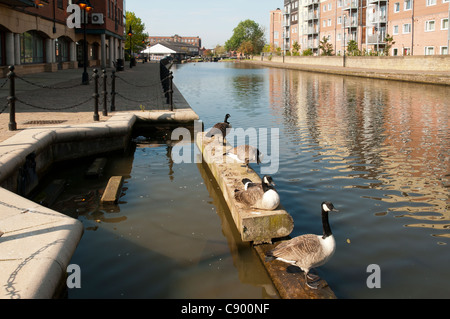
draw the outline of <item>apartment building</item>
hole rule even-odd
[[[270,11],[270,29],[269,42],[271,46],[273,49],[282,48],[283,46],[283,29],[282,25],[283,19],[283,14],[282,9],[278,8],[275,10]]]
[[[8,65],[15,65],[17,71],[23,73],[29,73],[49,71],[54,72],[59,69],[76,68],[82,66],[83,60],[84,33],[83,28],[68,28],[66,20],[68,16],[67,6],[77,1],[67,0],[44,0],[40,1],[18,0],[0,0],[0,76],[6,76]],[[88,62],[90,66],[95,65],[104,67],[113,65],[113,61],[123,56],[123,37],[124,31],[123,0],[90,0],[94,10],[88,14],[86,29],[86,44],[88,48]]]
[[[449,28],[450,0],[284,0],[283,14],[284,49],[292,52],[292,45],[296,40],[301,46],[301,52],[310,48],[315,55],[320,54],[319,43],[325,37],[333,46],[334,54],[342,54],[346,51],[349,41],[355,41],[359,50],[369,52],[381,52],[385,49],[387,44],[385,40],[387,35],[393,36],[394,43],[389,51],[389,55],[420,55],[449,54],[449,44],[450,37]]]
[[[389,28],[389,34],[393,35],[395,43],[391,49],[391,55],[438,55],[449,54],[448,42],[450,38],[449,29],[450,0],[390,0],[388,6]]]

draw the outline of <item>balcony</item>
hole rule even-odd
[[[320,1],[318,0],[310,0],[306,1],[306,2],[304,6],[317,5],[319,5]]]
[[[307,30],[307,34],[309,35],[318,34],[319,32],[319,28],[316,24],[316,26],[308,26]]]
[[[307,18],[307,20],[316,20],[320,17],[318,17],[318,13],[316,12],[309,12]]]
[[[376,24],[377,23],[387,23],[387,17],[385,13],[383,14],[375,13],[375,14],[368,17],[367,16],[367,21],[370,23]]]
[[[342,9],[345,10],[354,10],[358,9],[358,5],[359,1],[357,0],[344,0]]]
[[[385,3],[389,0],[367,0],[367,4],[374,4],[381,3]]]
[[[314,49],[317,49],[319,46],[319,41],[317,40],[310,40],[307,42],[308,48]]]
[[[370,35],[367,36],[367,44],[383,44],[385,43],[384,38],[385,40],[385,35],[383,32],[382,34],[378,34]]]
[[[358,22],[357,18],[353,18],[349,19],[347,19],[343,20],[345,21],[343,25],[344,28],[354,28],[358,27]]]

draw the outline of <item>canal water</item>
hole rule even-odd
[[[445,87],[320,74],[288,70],[257,67],[236,63],[197,63],[173,66],[175,84],[208,128],[229,114],[233,128],[255,128],[258,133],[278,129],[278,133],[267,138],[278,138],[278,149],[269,148],[271,161],[253,167],[257,173],[275,161],[278,168],[272,174],[284,206],[294,219],[295,226],[291,237],[307,233],[321,233],[320,202],[330,200],[340,212],[329,216],[337,247],[334,257],[317,271],[329,284],[338,298],[450,298],[450,217],[449,200],[450,166],[449,89]],[[82,272],[82,289],[69,289],[69,298],[274,298],[276,294],[254,250],[247,244],[241,242],[217,186],[201,163],[175,163],[171,155],[173,149],[170,144],[150,142],[141,137],[136,140],[137,147],[127,155],[109,156],[104,176],[86,183],[83,173],[93,159],[80,162],[56,173],[58,178],[67,178],[69,187],[55,208],[78,218],[85,225],[85,233],[71,262],[79,265]],[[114,208],[100,207],[97,200],[111,175],[125,175],[124,190],[118,206]],[[379,277],[374,276],[369,265],[379,265]],[[375,282],[381,288],[370,288]]]
[[[337,244],[336,253],[329,263],[319,268],[318,273],[326,280],[339,298],[450,298],[450,292],[450,203],[449,197],[450,169],[450,91],[449,87],[329,75],[288,70],[253,67],[242,64],[213,63],[199,64],[177,65],[174,73],[175,83],[208,128],[229,112],[232,127],[279,128],[279,170],[272,175],[284,206],[294,219],[295,227],[291,236],[296,236],[306,233],[321,233],[320,203],[325,200],[332,201],[340,212],[329,216]],[[373,275],[372,264],[378,265],[380,270],[379,281]],[[370,285],[380,282],[381,288],[368,288],[368,279]]]

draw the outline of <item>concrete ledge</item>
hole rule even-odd
[[[27,129],[17,134],[0,144],[0,186],[17,193],[17,178],[19,169],[26,163],[26,159],[30,154],[34,153],[36,158],[36,174],[40,175],[54,162],[83,157],[91,155],[125,148],[130,136],[132,128],[136,120],[136,116],[131,113],[118,113],[105,122],[93,123],[73,126],[63,125],[58,125],[33,129]]]
[[[83,233],[82,223],[74,219],[39,205],[0,187],[0,224],[3,235],[0,239],[0,284],[0,298],[16,299],[23,298],[52,298],[61,280],[67,274],[66,269]]]
[[[205,133],[199,132],[196,137],[196,143],[203,155],[204,162],[209,168],[216,180],[230,209],[234,221],[243,241],[251,241],[255,244],[267,243],[271,243],[273,238],[281,238],[287,236],[292,232],[294,225],[292,217],[286,212],[281,203],[277,209],[272,211],[249,209],[242,204],[235,201],[234,196],[234,190],[242,188],[242,178],[249,178],[253,181],[257,182],[261,182],[261,178],[252,170],[248,173],[246,168],[240,163],[234,162],[233,160],[223,156],[226,150],[216,139],[204,137]]]
[[[270,262],[265,262],[265,253],[270,250],[275,248],[279,243],[272,245],[260,245],[255,247],[256,250],[262,262],[266,268],[272,280],[280,295],[284,299],[336,299],[335,295],[324,279],[320,279],[319,284],[319,289],[310,289],[306,284],[303,271],[302,273],[299,268],[291,266],[277,260]]]

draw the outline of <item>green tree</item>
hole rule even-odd
[[[301,47],[300,45],[296,40],[293,44],[293,52],[292,52],[294,56],[300,55],[299,54]]]
[[[238,49],[238,51],[242,53],[246,56],[251,55],[253,54],[255,49],[254,46],[254,45],[251,40],[247,40],[243,41]]]
[[[385,56],[389,56],[390,50],[393,44],[395,44],[395,42],[393,38],[393,36],[391,36],[388,34],[386,34],[386,36],[384,40],[385,44],[385,46],[383,50],[383,52]]]
[[[130,52],[130,37],[128,34],[131,25],[132,34],[131,38],[132,51],[136,53],[141,51],[146,48],[149,35],[145,31],[145,25],[140,18],[136,17],[135,13],[127,11],[126,14],[126,22],[125,35],[126,39],[125,44],[125,52],[128,53]]]
[[[263,28],[257,23],[252,20],[248,19],[240,22],[237,27],[233,30],[233,34],[231,38],[225,42],[225,47],[227,51],[235,51],[239,49],[244,42],[247,42],[244,47],[248,48],[248,42],[251,42],[253,49],[253,53],[256,54],[260,53],[265,45],[264,32]]]
[[[361,55],[361,53],[359,49],[358,50],[358,45],[356,41],[354,40],[350,40],[348,43],[347,49],[348,55],[355,56]]]
[[[329,56],[333,55],[333,48],[332,44],[328,42],[328,38],[324,36],[322,40],[320,41],[319,45],[319,49],[323,50],[322,51],[321,55],[325,56]]]
[[[220,56],[225,55],[226,51],[224,47],[225,46],[222,46],[218,44],[217,44],[214,50],[216,56]]]
[[[303,50],[302,55],[303,56],[312,56],[313,54],[313,50],[310,48]]]

